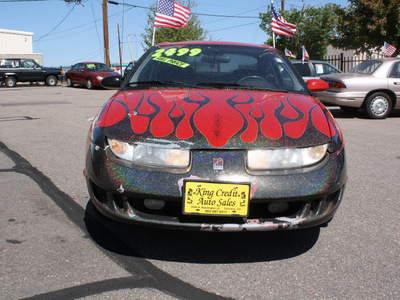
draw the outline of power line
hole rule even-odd
[[[44,38],[50,34],[61,25],[70,14],[72,11],[80,1],[79,2],[77,1],[71,9],[63,19],[49,32],[45,35],[33,41],[36,42]]]
[[[209,14],[197,13],[191,12],[191,14],[195,15],[204,16],[217,17],[230,18],[234,18],[253,19],[259,19],[259,17],[251,16],[239,16],[225,15],[213,14]],[[146,9],[150,9],[150,7],[148,7],[136,5],[125,3],[123,3],[111,0],[106,1],[111,4],[118,5],[124,5],[129,6]]]

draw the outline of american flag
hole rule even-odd
[[[289,57],[296,58],[296,56],[292,54],[292,52],[286,48],[285,49],[285,56]]]
[[[302,47],[302,61],[303,63],[309,61],[310,59],[309,55],[305,47],[303,45]]]
[[[284,35],[289,37],[293,37],[297,30],[296,29],[296,25],[288,23],[279,13],[274,6],[272,2],[271,4],[272,18],[272,30],[274,33]]]
[[[190,16],[190,9],[175,2],[171,0],[158,0],[155,18],[154,23],[154,27],[168,27],[179,28],[188,26],[187,22]]]
[[[396,48],[392,45],[388,43],[385,41],[384,43],[383,52],[386,56],[390,56],[389,57],[393,55],[396,50]]]

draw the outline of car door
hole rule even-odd
[[[34,60],[22,60],[21,63],[22,72],[24,80],[29,81],[43,81],[44,79],[44,75],[43,75],[41,66],[37,64]]]
[[[87,72],[86,68],[86,64],[79,64],[78,75],[78,79],[80,84],[86,84]]]
[[[394,91],[397,97],[396,106],[398,109],[400,106],[400,61],[399,61],[394,64],[392,69],[389,75],[388,80],[388,86],[390,89]]]
[[[82,73],[81,70],[84,69],[84,64],[80,63],[78,63],[72,67],[71,71],[68,76],[69,76],[71,81],[78,84],[82,83],[81,74]]]

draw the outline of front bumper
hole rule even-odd
[[[103,149],[91,143],[89,147],[85,172],[89,194],[92,202],[101,213],[116,220],[154,226],[181,229],[213,231],[264,231],[312,227],[326,223],[332,218],[341,201],[347,177],[344,159],[344,149],[329,155],[322,163],[308,170],[304,170],[290,174],[278,173],[249,174],[244,165],[244,151],[192,151],[192,158],[193,164],[189,170],[173,173],[162,170],[157,171],[144,168],[135,168],[122,164],[113,156],[109,149]],[[250,182],[255,192],[253,197],[250,201],[250,211],[249,216],[245,218],[198,216],[186,215],[182,214],[182,197],[179,182],[190,177],[219,181]],[[162,210],[150,210],[143,205],[144,199],[154,199],[163,200],[167,203]],[[288,203],[286,211],[278,213],[269,211],[268,206],[272,203],[284,203]],[[213,156],[223,158],[225,163],[223,171],[214,171],[212,167]]]

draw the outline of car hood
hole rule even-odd
[[[328,112],[322,104],[310,96],[298,94],[258,91],[227,90],[183,89],[150,89],[148,90],[139,90],[121,91],[116,94],[106,103],[94,122],[95,126],[102,131],[102,135],[133,143],[137,142],[157,144],[173,147],[197,149],[217,148],[226,149],[243,149],[273,147],[301,147],[326,143],[330,141],[334,126],[331,118],[327,118]]]

